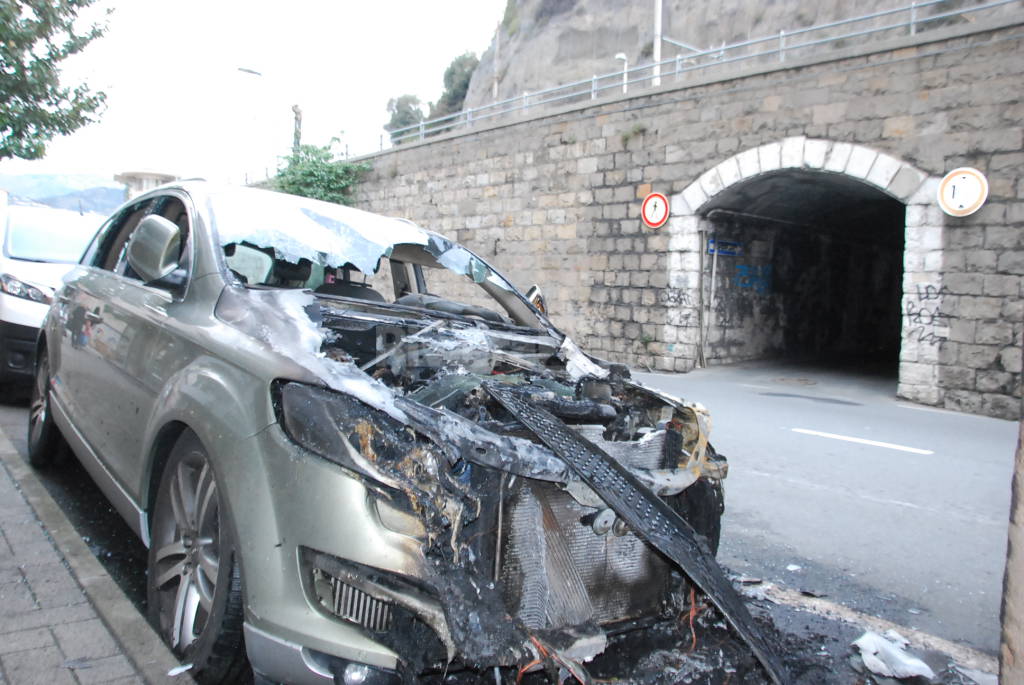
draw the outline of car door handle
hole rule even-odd
[[[87,311],[85,314],[85,319],[91,322],[96,323],[102,323],[103,317],[96,313]]]

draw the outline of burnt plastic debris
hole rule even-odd
[[[676,564],[722,613],[733,628],[747,643],[774,682],[780,685],[788,682],[788,674],[708,548],[700,541],[692,527],[658,497],[647,489],[624,467],[608,454],[567,427],[549,412],[529,404],[515,392],[498,383],[488,382],[483,385],[489,393],[557,455],[641,537]]]

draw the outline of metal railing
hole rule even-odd
[[[941,7],[950,0],[920,0],[901,7],[756,38],[704,50],[664,37],[664,41],[688,51],[656,63],[648,63],[532,92],[524,92],[519,95],[391,131],[388,136],[381,136],[380,150],[389,137],[393,145],[453,131],[505,116],[526,115],[545,105],[578,103],[597,99],[609,90],[627,94],[630,88],[651,88],[655,82],[683,83],[694,74],[706,75],[740,63],[767,64],[821,54],[823,46],[844,47],[852,40],[873,37],[892,38],[904,35],[913,35],[960,21],[970,20],[979,13],[1012,4],[1020,4],[1020,0],[997,0],[944,12]],[[930,8],[935,11],[925,16],[921,13]]]

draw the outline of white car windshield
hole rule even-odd
[[[28,261],[66,263],[77,263],[102,220],[98,215],[88,214],[82,215],[76,212],[45,207],[12,205],[9,209],[4,254],[9,258]]]

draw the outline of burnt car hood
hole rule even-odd
[[[346,452],[345,466],[423,521],[423,566],[420,578],[397,582],[339,563],[335,572],[381,602],[392,602],[406,612],[405,628],[379,638],[396,652],[407,675],[453,659],[471,668],[556,663],[574,673],[605,647],[608,619],[653,613],[651,581],[673,597],[673,577],[681,577],[708,597],[750,647],[775,682],[785,682],[783,667],[714,558],[707,541],[668,502],[701,479],[715,483],[725,477],[728,467],[709,445],[710,418],[704,408],[633,383],[626,368],[594,360],[556,329],[525,332],[511,327],[375,309],[301,291],[228,288],[218,308],[221,318],[286,356],[305,373],[282,390],[310,409],[284,426],[295,437],[309,420],[337,432],[335,443],[311,446],[326,456]],[[656,570],[627,576],[635,581],[624,596],[611,596],[573,557],[603,535],[602,549],[632,546],[618,555]],[[374,358],[360,362],[345,354],[345,336],[362,326],[393,325],[407,333]]]

